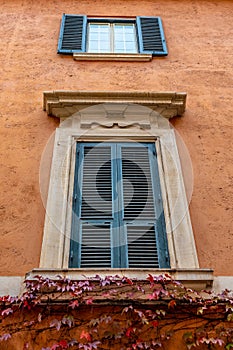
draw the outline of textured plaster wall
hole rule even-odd
[[[189,149],[194,173],[194,190],[190,207],[191,216],[201,268],[213,268],[216,275],[231,275],[233,261],[232,254],[233,244],[231,228],[232,213],[231,209],[232,199],[232,89],[233,35],[232,30],[233,2],[224,0],[203,1],[193,0],[166,1],[140,0],[114,0],[46,1],[0,0],[0,34],[1,40],[0,65],[1,69],[0,84],[1,190],[0,212],[1,216],[0,271],[2,275],[23,275],[34,267],[38,267],[42,237],[45,211],[40,197],[39,180],[39,170],[41,155],[50,136],[58,124],[57,120],[50,118],[42,109],[42,91],[47,90],[97,90],[132,91],[136,90],[157,91],[184,91],[188,92],[187,110],[182,118],[175,118],[172,122]],[[156,58],[149,62],[75,62],[71,56],[56,55],[57,42],[62,12],[109,16],[122,16],[153,15],[162,17],[168,46],[169,54],[166,58]]]

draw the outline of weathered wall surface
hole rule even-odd
[[[58,124],[57,120],[50,118],[42,109],[42,92],[46,90],[97,90],[132,91],[136,90],[161,91],[184,91],[188,93],[187,109],[185,115],[172,121],[188,147],[192,161],[194,176],[194,190],[190,207],[191,216],[201,268],[213,268],[216,275],[232,275],[232,251],[233,247],[231,227],[232,181],[232,153],[230,149],[232,145],[232,72],[233,50],[232,31],[233,3],[229,0],[196,1],[188,0],[172,1],[133,0],[91,1],[87,0],[47,1],[0,0],[1,11],[0,18],[0,33],[2,49],[0,53],[1,80],[0,89],[1,183],[1,253],[0,257],[1,275],[23,275],[34,267],[38,267],[42,237],[45,211],[40,197],[39,178],[40,159],[46,143]],[[109,16],[134,16],[138,15],[147,16],[153,15],[162,17],[169,53],[166,58],[155,58],[150,62],[75,62],[71,56],[56,55],[57,42],[62,12],[68,13]]]

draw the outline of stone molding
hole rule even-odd
[[[60,118],[67,118],[84,108],[97,104],[109,103],[110,104],[139,104],[150,108],[158,113],[162,116],[168,119],[173,117],[182,115],[184,113],[186,104],[186,92],[148,92],[144,91],[124,92],[84,91],[68,91],[56,90],[54,91],[45,91],[43,94],[43,108],[47,113],[48,115]]]
[[[212,269],[139,269],[141,268],[135,269],[130,268],[122,269],[115,268],[107,269],[99,268],[81,269],[83,268],[76,269],[72,268],[66,269],[48,269],[36,268],[27,273],[26,276],[27,279],[33,279],[35,275],[39,275],[53,279],[58,279],[57,275],[68,278],[72,280],[81,280],[99,275],[103,278],[106,276],[115,275],[122,277],[126,276],[133,279],[135,278],[142,281],[146,279],[149,273],[156,276],[167,273],[175,279],[181,282],[188,288],[192,288],[197,290],[201,290],[205,289],[212,288],[214,278]]]

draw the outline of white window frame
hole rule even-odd
[[[87,38],[87,52],[90,53],[111,53],[120,54],[124,53],[129,54],[133,54],[138,53],[138,46],[136,32],[135,24],[133,23],[121,22],[115,22],[111,23],[106,21],[107,22],[93,22],[89,21],[88,25]],[[117,42],[115,38],[115,27],[116,25],[129,26],[129,25],[133,27],[133,31],[134,31],[132,35],[134,44],[134,50],[130,51],[125,48],[125,49],[121,51],[117,51],[115,48],[115,43]],[[94,50],[90,49],[91,33],[91,27],[92,25],[96,25],[100,26],[103,25],[108,26],[109,42],[108,40],[109,46],[109,50],[104,51],[100,49],[96,50]],[[98,38],[98,42],[100,45],[101,41],[101,37]],[[96,34],[99,34],[98,30]]]

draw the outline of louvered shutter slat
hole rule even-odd
[[[87,22],[86,16],[76,15],[68,15],[64,14],[62,18],[58,47],[58,53],[85,52],[86,30],[86,20]]]
[[[137,25],[139,44],[139,48],[141,53],[150,53],[155,56],[163,56],[167,55],[167,51],[166,42],[164,35],[162,24],[160,17],[137,17],[136,21]]]
[[[128,255],[129,268],[158,268],[159,266],[157,247],[157,244],[155,236],[155,232],[154,227],[142,226],[129,226],[128,224],[127,229]]]
[[[103,268],[107,268],[111,267],[111,252],[110,229],[110,225],[100,225],[82,224],[82,233],[81,256],[81,266],[79,267],[86,268],[92,268],[96,267]]]

